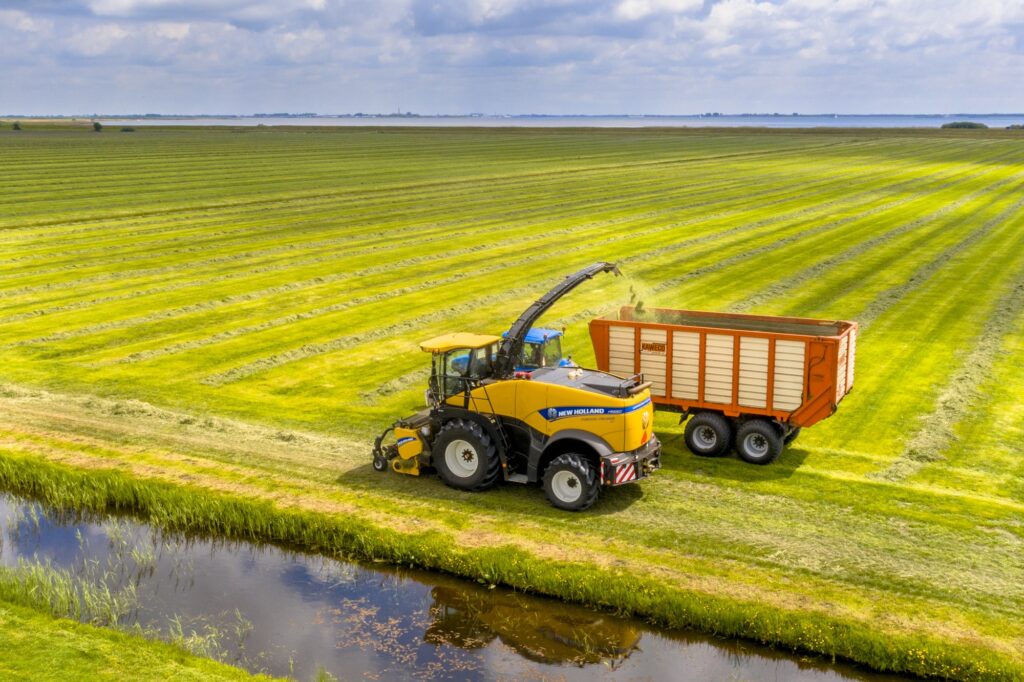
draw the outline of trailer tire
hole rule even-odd
[[[773,423],[760,419],[753,419],[743,423],[737,430],[735,447],[740,458],[749,463],[763,465],[768,464],[776,460],[781,453],[784,446],[783,439],[778,429]]]
[[[550,503],[557,508],[572,511],[582,511],[591,507],[596,501],[600,492],[600,486],[593,465],[585,458],[575,453],[567,453],[557,456],[545,469],[543,480],[543,488]]]
[[[783,438],[784,445],[788,445],[795,441],[799,435],[801,431],[801,427],[797,426],[792,428],[792,430]]]
[[[480,491],[491,487],[497,482],[500,472],[500,460],[497,454],[497,450],[490,437],[479,424],[469,420],[454,419],[443,425],[432,447],[432,463],[445,483],[454,488],[471,491]]]
[[[728,450],[731,444],[733,432],[732,424],[723,416],[714,412],[700,412],[690,419],[684,430],[684,439],[687,446],[694,455],[710,457],[722,456]]]

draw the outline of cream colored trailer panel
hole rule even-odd
[[[772,403],[773,409],[790,410],[795,410],[802,405],[804,377],[804,367],[806,348],[806,343],[802,341],[777,340],[775,349],[774,380]]]
[[[635,373],[635,332],[633,327],[627,326],[609,326],[609,372],[629,377]]]
[[[640,372],[644,375],[644,379],[652,383],[651,391],[652,395],[662,397],[666,395],[667,332],[663,329],[653,328],[641,328],[640,345]]]
[[[848,376],[847,356],[848,346],[848,338],[844,336],[840,340],[838,348],[838,358],[836,380],[836,392],[835,401],[838,403],[846,393],[846,384]]]
[[[706,334],[704,372],[704,401],[713,403],[732,404],[733,375],[734,343],[735,337],[731,335]]]
[[[697,400],[699,396],[699,370],[700,348],[700,334],[696,332],[674,332],[672,337],[673,341],[672,370],[672,397],[678,399]]]
[[[857,329],[855,328],[850,331],[849,338],[849,357],[847,367],[847,393],[852,388],[854,381],[854,372],[856,353]]]
[[[767,407],[769,339],[761,337],[740,337],[740,363],[738,403],[743,406],[763,408]]]

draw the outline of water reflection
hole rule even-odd
[[[121,625],[137,625],[189,640],[207,653],[252,670],[310,680],[320,666],[341,679],[405,680],[410,679],[488,680],[555,679],[575,680],[612,679],[875,680],[892,679],[775,652],[742,643],[716,640],[692,633],[661,632],[642,623],[559,602],[425,572],[356,564],[269,547],[163,533],[130,520],[56,513],[15,498],[0,496],[0,565],[11,567],[22,561],[48,561],[114,592],[131,591],[132,607],[119,615]]]
[[[567,664],[583,667],[589,664],[605,664],[613,670],[636,650],[641,639],[641,630],[628,620],[619,619],[576,606],[554,602],[544,604],[544,608],[538,608],[536,601],[523,594],[503,591],[495,592],[469,588],[465,586],[439,585],[431,589],[432,604],[430,610],[432,620],[424,635],[424,641],[438,645],[452,645],[466,649],[475,649],[487,646],[496,638],[527,660],[548,665]]]

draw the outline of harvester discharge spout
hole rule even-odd
[[[516,360],[522,352],[525,337],[533,325],[554,303],[585,281],[603,272],[609,272],[621,277],[621,273],[615,263],[599,262],[568,276],[527,308],[515,322],[511,325],[496,354],[494,369],[494,378],[505,378],[513,376]]]

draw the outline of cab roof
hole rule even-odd
[[[543,344],[546,339],[553,339],[562,336],[563,331],[554,329],[535,327],[530,329],[525,337],[524,341],[533,344]],[[508,331],[502,333],[502,338],[507,337]]]
[[[485,335],[469,333],[448,333],[420,343],[420,348],[427,352],[445,352],[459,348],[481,348],[500,341],[500,337],[492,335]]]

